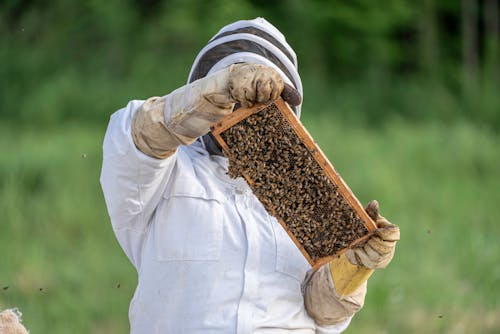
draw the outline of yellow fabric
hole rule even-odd
[[[329,267],[337,294],[341,297],[352,294],[365,283],[374,271],[373,269],[369,269],[365,267],[351,264],[345,255],[343,254],[338,256],[329,263]]]

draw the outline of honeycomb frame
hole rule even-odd
[[[243,176],[268,213],[276,218],[313,268],[317,268],[343,252],[348,248],[360,243],[367,239],[376,226],[363,207],[300,121],[287,104],[281,98],[268,105],[256,105],[250,108],[240,108],[212,126],[211,133],[220,145],[224,153],[229,159],[229,176],[234,177]],[[308,200],[313,204],[308,204],[303,208],[288,199],[295,198],[293,193],[285,197],[281,194],[282,203],[274,199],[274,193],[278,194],[280,190],[285,193],[290,190],[285,181],[291,172],[305,187],[312,185],[305,194],[302,189],[301,196],[313,196]],[[300,166],[285,168],[291,154],[295,160],[304,159]],[[242,161],[245,156],[244,151],[252,158],[250,162]],[[280,145],[280,150],[270,151],[269,146]],[[271,131],[277,139],[263,137]],[[304,187],[294,182],[293,185],[301,189]],[[313,208],[320,204],[328,208]],[[337,211],[341,218],[335,216],[333,211]],[[290,153],[289,147],[293,147],[294,152]],[[288,142],[288,147],[280,142]],[[258,138],[252,143],[251,138]],[[270,172],[273,176],[267,177]]]

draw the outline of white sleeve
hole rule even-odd
[[[318,334],[339,334],[346,330],[350,323],[352,319],[352,316],[347,319],[342,321],[339,323],[332,325],[328,325],[322,326],[318,325],[317,324],[315,333]]]
[[[144,238],[154,211],[160,200],[175,164],[176,157],[175,153],[167,159],[156,159],[148,156],[138,150],[133,141],[131,133],[131,126],[134,113],[145,101],[130,101],[125,108],[119,110],[112,115],[105,135],[103,147],[103,160],[100,180],[113,229],[120,244],[127,256],[138,270],[140,266],[140,252]]]

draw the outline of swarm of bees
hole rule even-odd
[[[354,241],[367,234],[368,230],[357,212],[352,208],[335,183],[326,174],[311,152],[304,144],[277,107],[273,104],[247,117],[220,133],[220,136],[225,143],[224,148],[229,159],[229,175],[234,178],[244,176],[247,180],[254,193],[269,213],[277,218],[302,247],[313,261],[332,255],[345,248]]]

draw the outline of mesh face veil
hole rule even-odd
[[[204,77],[207,75],[227,67],[232,64],[245,62],[262,64],[272,67],[280,74],[284,81],[292,86],[303,96],[302,84],[297,68],[297,60],[295,52],[286,41],[282,33],[275,27],[263,18],[257,18],[253,20],[244,20],[235,22],[224,27],[218,32],[198,54],[192,66],[189,76],[188,83]],[[300,105],[294,108],[296,114],[300,117]]]
[[[189,83],[236,63],[256,63],[272,67],[279,73],[285,82],[292,86],[303,96],[302,84],[297,68],[297,59],[294,51],[287,42],[283,34],[269,22],[262,18],[257,18],[252,20],[241,20],[228,25],[222,28],[197,55],[191,69],[188,80]],[[210,153],[222,154],[210,135],[205,135],[202,141]],[[297,116],[300,117],[301,111],[301,104],[292,108]]]

